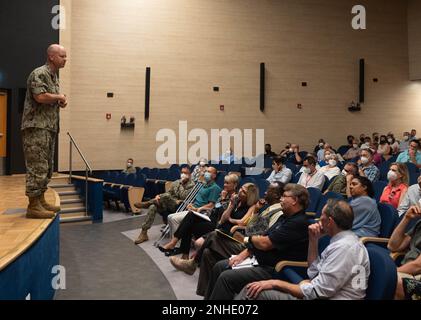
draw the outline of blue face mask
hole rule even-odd
[[[206,182],[210,182],[211,180],[211,173],[207,172],[205,172],[204,177]]]

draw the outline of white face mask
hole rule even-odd
[[[361,163],[364,165],[368,163],[369,161],[370,160],[366,157],[361,157]]]
[[[130,168],[134,165],[131,163],[127,163],[127,167]]]
[[[404,141],[408,141],[409,140],[409,136],[405,136],[403,137]]]
[[[328,160],[330,161],[328,162],[330,167],[335,167],[337,163],[337,161],[333,159],[330,159],[332,160]]]
[[[309,174],[311,173],[311,169],[307,167],[306,166],[303,170],[304,173]]]
[[[319,143],[319,147],[323,148],[322,147],[325,145],[323,143]]]
[[[389,143],[393,143],[393,139],[392,138],[388,138],[387,140]]]
[[[353,148],[357,149],[358,148],[358,144],[353,144]]]
[[[389,181],[393,181],[397,180],[398,176],[397,175],[394,171],[390,170],[387,175],[387,177]]]
[[[203,161],[201,161],[200,164],[200,166],[204,167],[206,163]]]
[[[348,173],[344,170],[346,169],[343,169],[341,173],[343,176],[347,176]]]
[[[187,180],[188,179],[188,175],[184,173],[182,173],[180,177],[182,181],[183,180]]]

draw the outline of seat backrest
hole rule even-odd
[[[348,151],[350,147],[347,145],[343,145],[339,147],[337,151],[337,153],[338,153],[342,156]]]
[[[389,251],[375,244],[370,243],[366,245],[370,262],[370,274],[368,282],[368,287],[366,293],[366,300],[392,300],[395,294],[397,279],[397,269],[395,264],[389,255]]]
[[[413,163],[408,162],[406,165],[408,169],[409,175],[409,184],[412,185],[417,183],[417,180],[420,174],[420,172],[417,166]]]
[[[344,200],[344,197],[340,194],[335,192],[329,191],[328,193],[324,194],[321,195],[318,205],[315,211],[317,214],[316,213],[316,218],[319,218],[321,215],[323,208],[326,204],[328,200],[329,199],[333,199]]]
[[[292,183],[298,183],[299,180],[302,174],[302,172],[297,172],[297,173],[293,175],[291,182]]]
[[[321,191],[319,189],[311,187],[307,188],[307,189],[309,193],[310,197],[309,205],[307,209],[308,212],[316,212],[317,208],[319,204],[320,199],[322,195]]]
[[[374,197],[377,203],[378,202],[379,202],[384,189],[387,185],[388,183],[384,181],[380,181],[380,180],[373,183],[374,193],[375,194]]]
[[[381,218],[380,237],[387,238],[389,238],[393,232],[393,231],[398,223],[399,219],[398,213],[396,209],[392,206],[389,204],[382,203],[378,203],[378,208]]]
[[[259,189],[259,197],[262,198],[263,198],[266,191],[269,185],[269,182],[267,180],[263,179],[257,179],[257,185]]]

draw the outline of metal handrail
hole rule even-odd
[[[80,156],[85,164],[85,215],[88,216],[88,184],[89,174],[92,174],[92,169],[76,142],[75,140],[69,132],[67,132],[68,137],[69,135],[70,141],[69,163],[69,182],[71,185],[72,181],[72,161],[73,145],[74,145]]]

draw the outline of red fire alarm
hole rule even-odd
[[[220,105],[220,111],[224,111],[224,105]]]
[[[106,119],[109,120],[110,120],[112,116],[111,117],[111,113],[107,113],[106,115]]]

